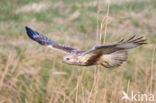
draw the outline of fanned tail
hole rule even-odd
[[[101,65],[107,68],[116,67],[120,66],[122,64],[126,61],[127,61],[127,51],[123,50],[125,51],[121,50],[123,51],[117,51],[113,53],[105,55],[102,56],[102,61]]]

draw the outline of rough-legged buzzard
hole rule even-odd
[[[59,50],[67,54],[63,59],[63,62],[69,64],[73,65],[86,66],[97,65],[101,65],[107,68],[113,67],[117,67],[124,63],[127,59],[127,55],[128,49],[131,49],[140,46],[144,44],[146,44],[146,40],[141,37],[135,38],[135,35],[128,39],[129,40],[124,41],[124,39],[115,44],[99,46],[96,46],[86,51],[82,51],[72,48],[59,44],[37,32],[33,30],[28,27],[26,27],[26,30],[29,37],[33,40],[37,42],[42,45],[46,46],[50,48]]]

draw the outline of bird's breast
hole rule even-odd
[[[86,55],[84,56],[79,56],[78,58],[78,62],[80,65],[89,66],[91,65],[95,65],[100,58],[100,56],[98,55]]]

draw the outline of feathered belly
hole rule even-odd
[[[83,66],[87,66],[96,65],[100,58],[100,55],[84,55],[86,56],[81,56],[77,59],[80,59],[78,61],[79,63],[78,64]]]

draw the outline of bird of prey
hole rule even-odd
[[[69,47],[59,44],[43,35],[37,32],[26,26],[26,31],[29,37],[33,40],[37,42],[42,45],[46,46],[53,49],[59,50],[65,53],[66,53],[66,55],[63,59],[63,63],[70,64],[70,65],[87,66],[97,65],[101,65],[107,68],[116,67],[120,66],[122,64],[126,61],[127,61],[128,50],[142,45],[145,44],[146,44],[146,40],[141,37],[136,38],[135,35],[130,38],[127,40],[126,41],[123,39],[115,44],[106,45],[100,46],[96,46],[86,51],[82,51]]]

